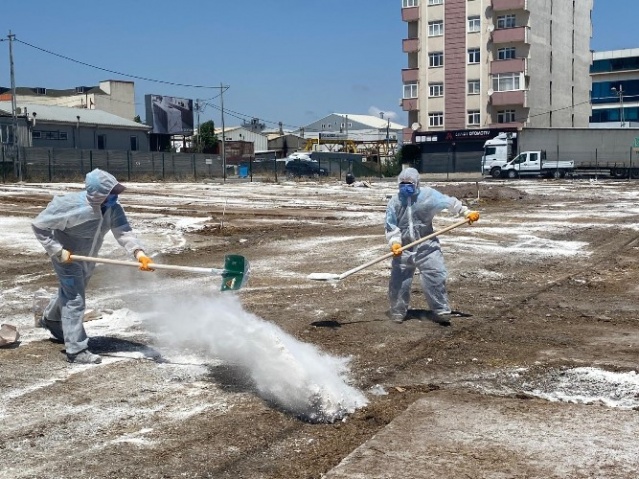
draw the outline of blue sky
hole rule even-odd
[[[180,2],[165,0],[112,0],[103,4],[77,0],[2,0],[0,34],[4,39],[11,29],[18,39],[44,49],[113,71],[170,82],[210,86],[229,85],[224,95],[225,123],[232,126],[252,117],[260,117],[272,128],[280,121],[287,127],[302,126],[334,112],[361,114],[393,113],[397,122],[406,123],[406,116],[397,105],[402,93],[401,69],[406,66],[406,58],[401,49],[401,41],[407,34],[406,26],[401,20],[401,0],[195,0]],[[73,63],[19,43],[14,43],[16,85],[53,88],[70,88],[81,85],[95,85],[103,79],[131,79]],[[639,47],[639,38],[633,34],[639,13],[639,0],[594,0],[592,50],[603,50]],[[136,111],[144,118],[144,95],[152,93],[198,99],[217,97],[220,89],[182,87],[133,79],[136,85]],[[0,85],[10,87],[8,41],[0,44]],[[200,117],[220,122],[219,98],[215,98]]]

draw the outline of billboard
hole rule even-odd
[[[176,135],[184,135],[189,136],[193,134],[194,128],[194,123],[193,100],[160,95],[147,94],[145,97],[147,123],[152,127],[151,133],[155,134]]]

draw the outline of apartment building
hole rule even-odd
[[[591,127],[609,128],[630,127],[639,127],[639,49],[625,49],[619,50],[594,52],[591,69],[592,85],[592,106]]]
[[[403,134],[406,142],[437,142],[441,132],[459,132],[443,138],[490,136],[492,130],[513,130],[524,127],[588,127],[590,114],[590,67],[592,60],[590,41],[592,33],[591,14],[594,0],[402,0],[402,19],[407,25],[407,36],[403,41],[403,50],[407,56],[407,68],[402,70],[403,93],[401,105],[408,115],[408,127]],[[459,134],[461,131],[484,130],[485,135]]]

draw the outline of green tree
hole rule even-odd
[[[134,122],[138,123],[142,123],[140,115],[136,115],[133,120]]]
[[[195,135],[194,139],[195,147],[198,152],[212,152],[217,144],[218,140],[215,130],[214,122],[211,120],[205,122],[200,125],[198,135]]]

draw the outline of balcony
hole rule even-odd
[[[524,26],[508,28],[494,30],[491,35],[491,39],[494,44],[511,43],[528,43],[528,27]]]
[[[491,105],[496,107],[499,106],[522,106],[527,107],[527,92],[523,90],[517,90],[513,91],[494,92],[491,96],[490,101]]]
[[[526,73],[526,59],[522,58],[514,58],[516,59],[500,60],[495,60],[490,63],[490,74],[517,73]]]
[[[419,51],[419,38],[409,38],[407,39],[403,39],[403,52],[406,53],[413,53]]]
[[[407,8],[403,8],[402,11],[402,21],[407,22],[411,22],[420,20],[419,19],[419,7],[409,7]]]
[[[403,69],[402,72],[402,82],[405,83],[416,83],[418,80],[419,73],[419,69],[415,68],[411,69]]]
[[[492,7],[493,11],[497,12],[513,10],[528,10],[528,0],[492,0]]]
[[[411,143],[412,139],[413,131],[411,128],[404,128],[402,131],[402,135],[403,143]]]
[[[416,98],[412,98],[410,99],[402,99],[401,104],[402,110],[405,111],[413,111],[418,110],[418,99]]]

